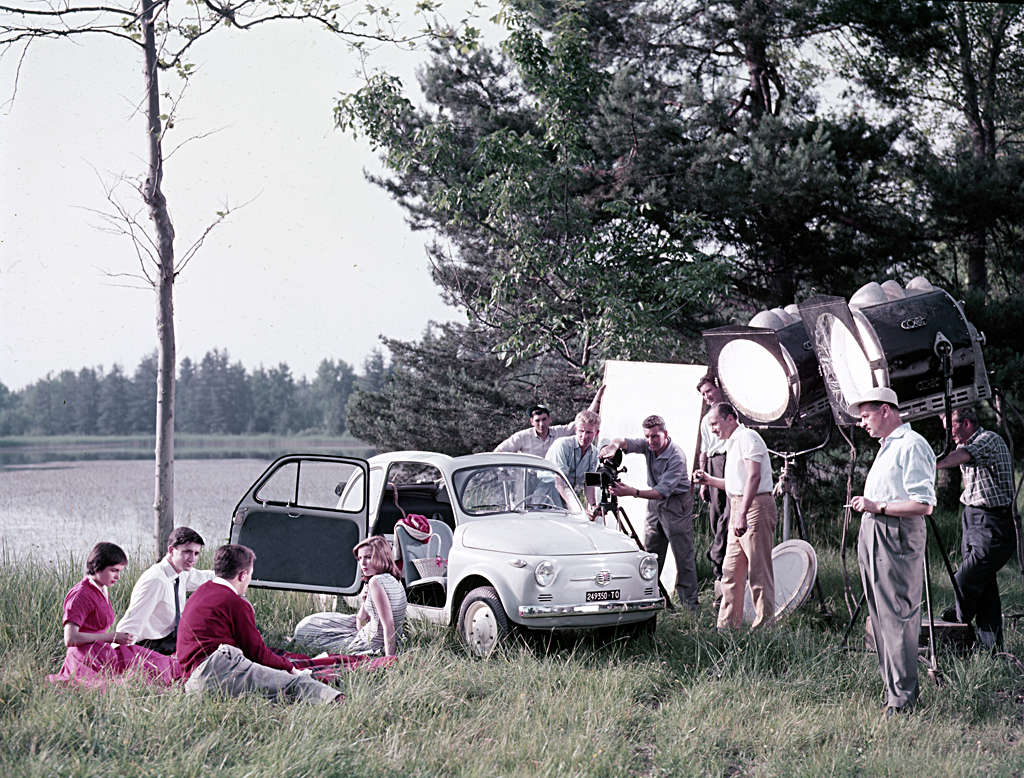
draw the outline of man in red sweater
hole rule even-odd
[[[272,652],[265,644],[256,627],[253,606],[244,597],[252,577],[255,553],[246,546],[231,544],[219,547],[214,554],[214,579],[201,585],[187,601],[178,627],[176,652],[186,681],[185,692],[218,691],[234,696],[253,691],[272,699],[282,695],[289,700],[302,700],[314,703],[342,702],[343,697],[339,691],[295,669],[290,661]]]

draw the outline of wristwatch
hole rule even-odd
[[[879,504],[878,514],[882,516],[886,516],[887,503],[883,502]]]

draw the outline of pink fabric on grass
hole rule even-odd
[[[48,675],[47,680],[52,683],[73,685],[102,689],[108,682],[121,680],[126,675],[139,674],[154,682],[168,685],[176,681],[180,673],[176,659],[136,645],[114,646],[108,643],[91,643],[67,648],[63,665],[57,674]],[[110,629],[114,622],[114,612],[105,595],[93,581],[86,577],[69,591],[65,598],[62,624],[75,623],[82,632],[100,633]]]

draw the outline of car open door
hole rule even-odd
[[[235,508],[230,529],[231,542],[251,547],[256,555],[252,585],[260,587],[354,595],[362,586],[362,578],[352,552],[356,544],[367,536],[368,518],[368,464],[362,459],[325,455],[286,455],[274,461],[253,484]]]

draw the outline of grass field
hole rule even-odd
[[[882,775],[1021,775],[1024,770],[1024,666],[1010,657],[940,655],[945,684],[937,688],[922,671],[922,699],[914,714],[884,722],[875,656],[838,650],[846,620],[838,555],[819,549],[819,571],[833,620],[823,619],[812,602],[770,634],[718,635],[708,596],[698,620],[679,612],[661,616],[655,638],[626,643],[563,639],[546,650],[520,644],[487,661],[470,660],[449,631],[414,625],[399,664],[381,673],[353,672],[343,681],[347,704],[317,708],[255,699],[185,698],[181,692],[131,684],[101,693],[50,688],[43,679],[61,664],[60,607],[64,593],[81,575],[71,562],[55,567],[4,556],[0,568],[0,776],[322,776],[465,775],[469,776]],[[258,620],[270,645],[279,644],[298,618],[316,608],[308,595],[252,590]],[[1003,570],[1004,613],[1020,613],[1024,599],[1016,567]],[[1024,657],[1024,633],[1019,618],[1007,623],[1007,651]],[[115,612],[123,612],[137,568],[113,589]],[[936,566],[932,574],[938,604],[952,598],[945,574]],[[850,643],[862,643],[862,622]]]

